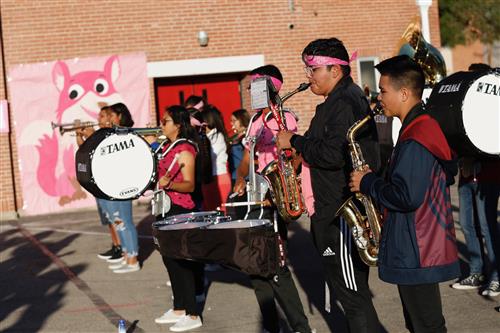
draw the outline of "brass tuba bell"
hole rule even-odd
[[[417,16],[408,26],[403,34],[396,50],[398,55],[407,55],[410,57],[420,65],[424,73],[426,86],[433,86],[446,76],[446,65],[443,57],[440,51],[424,39],[419,22],[419,17]]]

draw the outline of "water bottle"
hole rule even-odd
[[[121,319],[120,321],[119,319],[118,328],[118,333],[126,333],[126,325],[125,320]]]

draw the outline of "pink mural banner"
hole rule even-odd
[[[30,215],[59,212],[84,207],[95,206],[95,199],[78,184],[76,177],[74,156],[78,148],[74,134],[70,133],[60,134],[57,128],[53,129],[51,123],[71,123],[78,119],[83,122],[97,122],[97,117],[101,106],[114,104],[120,102],[125,104],[131,112],[136,127],[145,127],[150,118],[149,102],[150,98],[147,74],[146,56],[144,53],[115,55],[31,64],[18,65],[10,69],[8,80],[12,112],[17,143],[23,202],[23,214]]]

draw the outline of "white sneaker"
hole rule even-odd
[[[135,272],[140,270],[140,266],[139,263],[138,263],[131,265],[129,264],[117,269],[113,270],[114,273],[124,273]]]
[[[199,316],[195,319],[193,319],[188,315],[184,315],[183,317],[172,326],[168,329],[171,331],[176,332],[181,332],[201,327],[203,325]]]
[[[184,317],[184,315],[177,315],[174,311],[173,309],[170,309],[161,316],[155,319],[155,323],[162,324],[168,324],[177,323],[180,319]]]
[[[126,260],[124,259],[120,262],[115,264],[109,265],[108,266],[109,269],[114,270],[120,268],[122,268],[125,264],[126,266]]]

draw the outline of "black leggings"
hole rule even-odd
[[[189,260],[175,259],[162,256],[163,262],[168,272],[171,283],[174,300],[174,310],[185,310],[187,315],[199,315],[196,304],[196,294],[200,294],[204,292],[204,265],[205,264]],[[177,205],[173,204],[166,217],[180,214],[189,213],[193,211]]]

